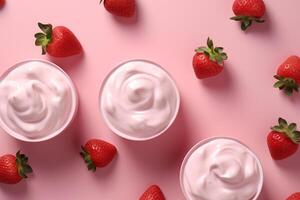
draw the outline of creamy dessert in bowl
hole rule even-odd
[[[60,68],[51,62],[39,60],[29,60],[17,64],[10,68],[1,76],[0,85],[0,124],[2,128],[6,132],[17,139],[30,142],[37,142],[47,140],[61,133],[72,121],[77,111],[78,99],[76,90],[69,76]]]
[[[255,154],[246,146],[237,140],[228,138],[211,138],[200,142],[193,147],[187,154],[182,164],[180,174],[180,181],[182,190],[186,199],[189,200],[256,200],[261,192],[263,183],[263,171],[261,163]]]
[[[152,62],[143,60],[133,60],[121,64],[112,71],[107,77],[102,86],[99,99],[101,113],[106,123],[111,130],[118,135],[126,139],[137,141],[149,140],[158,136],[167,130],[174,121],[178,113],[180,102],[180,97],[179,92],[175,83],[168,73],[158,65]]]

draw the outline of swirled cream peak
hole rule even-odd
[[[175,117],[177,113],[179,99],[176,86],[171,78],[163,69],[152,63],[143,61],[130,61],[115,69],[108,77],[102,90],[101,103],[101,107],[103,115],[110,127],[116,131],[133,138],[148,138],[153,136],[166,129]]]
[[[76,102],[74,89],[68,78],[57,68],[46,62],[40,61],[29,61],[20,64],[5,75],[0,82],[0,113],[2,125],[13,132],[30,139],[35,139],[44,137],[62,128],[69,120]]]
[[[183,168],[183,186],[188,200],[252,200],[256,196],[260,189],[262,181],[262,174],[259,162],[255,155],[245,146],[231,139],[215,139],[199,147],[191,154]]]

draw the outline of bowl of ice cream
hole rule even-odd
[[[260,194],[263,184],[263,171],[261,163],[256,155],[244,144],[234,139],[218,137],[220,138],[211,138],[201,141],[193,147],[192,147],[183,160],[180,172],[180,181],[182,192],[187,200],[214,200],[218,199],[227,200],[256,200]]]
[[[136,141],[144,141],[157,137],[166,131],[172,124],[177,116],[180,104],[180,96],[176,84],[169,74],[161,67],[157,64],[150,61],[142,60],[131,60],[119,65],[109,73],[101,87],[99,99],[100,111],[107,125],[114,133],[123,138]]]
[[[30,60],[18,63],[8,69],[0,78],[0,126],[5,132],[17,139],[29,142],[38,142],[48,140],[56,136],[65,130],[74,118],[77,110],[78,100],[76,89],[69,76],[59,67],[51,62],[40,60]]]

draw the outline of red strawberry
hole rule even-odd
[[[4,6],[5,2],[5,0],[0,0],[0,8],[2,8]]]
[[[286,158],[292,155],[297,151],[300,141],[300,132],[296,130],[298,126],[294,123],[288,124],[286,120],[285,120],[281,118],[280,117],[278,121],[279,125],[272,127],[272,131],[268,134],[267,141],[270,152],[274,160],[281,160]]]
[[[290,56],[285,62],[278,67],[277,73],[274,77],[278,80],[274,85],[274,87],[284,91],[287,95],[291,95],[294,91],[298,92],[298,90],[300,82],[300,58],[297,56]]]
[[[35,36],[36,40],[35,41],[35,45],[37,46],[41,46],[42,48],[42,55],[46,54],[46,52],[50,55],[54,57],[65,57],[72,56],[78,54],[82,52],[82,47],[80,43],[74,34],[67,28],[63,26],[58,26],[52,29],[52,25],[50,24],[46,24],[38,23],[39,28],[43,31],[42,32],[36,33]]]
[[[86,143],[84,147],[82,145],[82,152],[80,152],[81,157],[82,156],[86,163],[89,170],[96,171],[96,167],[102,168],[109,164],[113,159],[115,156],[117,152],[117,150],[115,146],[109,143],[102,140],[95,139],[91,139]]]
[[[237,21],[241,21],[241,29],[244,30],[251,26],[253,21],[257,22],[258,23],[262,23],[266,20],[261,19],[264,14],[265,14],[266,10],[263,0],[235,0],[232,8],[235,15],[235,16],[230,19]]]
[[[295,193],[288,197],[286,200],[300,200],[300,192],[296,192],[298,193]]]
[[[9,154],[4,155],[0,157],[0,182],[2,183],[11,184],[15,184],[19,182],[24,178],[27,178],[26,174],[28,173],[32,173],[32,168],[27,164],[28,160],[28,159],[24,154],[20,154],[19,150],[16,154],[16,156]]]
[[[104,5],[105,9],[112,14],[116,16],[125,17],[130,17],[134,16],[136,7],[136,3],[135,0],[104,0]],[[101,0],[100,3],[103,1],[103,0]]]
[[[196,52],[193,59],[193,65],[194,71],[198,79],[204,79],[210,77],[215,76],[222,72],[224,63],[224,61],[228,58],[226,53],[223,52],[223,48],[221,47],[214,47],[213,42],[210,38],[208,38],[207,43],[207,47],[200,47],[195,50]]]
[[[140,200],[165,200],[164,194],[162,192],[160,188],[156,185],[153,185],[149,187],[143,194],[139,199]]]

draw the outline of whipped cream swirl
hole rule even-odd
[[[130,61],[115,69],[108,77],[102,90],[101,99],[101,109],[108,124],[112,127],[113,131],[121,132],[129,137],[144,138],[150,137],[164,130],[172,121],[177,112],[179,101],[177,90],[173,81],[165,71],[153,63],[142,61]]]
[[[33,139],[41,138],[51,134],[64,126],[71,119],[76,101],[76,95],[72,84],[68,78],[57,68],[46,62],[38,61],[28,61],[21,64],[7,73],[2,79],[0,83],[0,115],[2,125],[13,132],[23,136],[26,138]]]
[[[261,188],[262,184],[262,171],[258,160],[254,154],[245,146],[233,140],[227,139],[215,139],[199,147],[191,154],[183,168],[183,184],[185,192],[189,200],[253,200]]]

